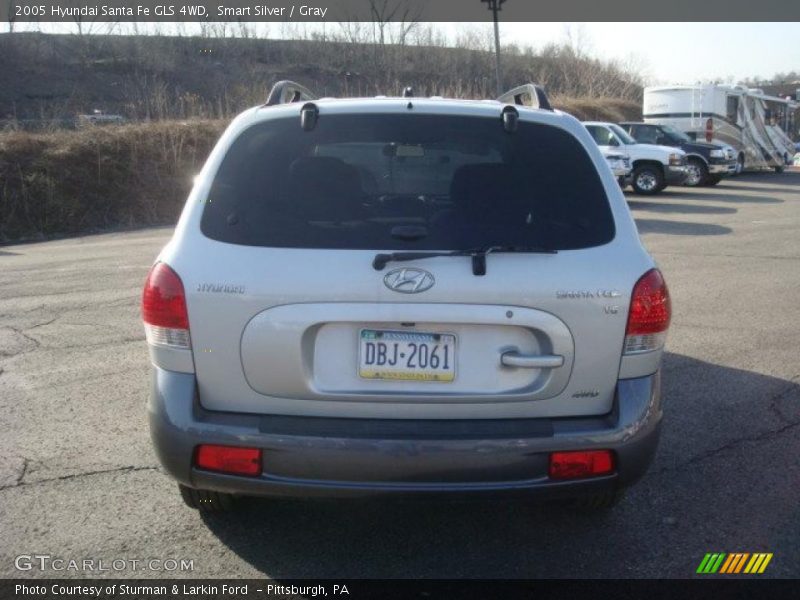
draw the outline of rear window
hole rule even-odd
[[[507,244],[544,246],[558,250],[585,248],[610,242],[614,235],[614,225],[605,191],[595,167],[583,147],[571,134],[552,126],[521,122],[515,133],[505,133],[500,119],[430,115],[322,115],[312,132],[302,131],[299,117],[275,119],[260,123],[244,131],[232,144],[214,180],[202,215],[201,230],[210,238],[229,243],[272,247],[395,250],[455,250]]]

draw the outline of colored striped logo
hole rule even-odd
[[[707,553],[698,567],[696,573],[701,574],[738,574],[742,573],[747,574],[760,574],[764,572],[767,566],[773,557],[773,553]]]

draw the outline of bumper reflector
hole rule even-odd
[[[237,475],[256,476],[260,475],[262,471],[262,454],[261,449],[213,445],[202,445],[197,447],[195,457],[195,465],[199,468],[211,471]]]
[[[560,480],[590,477],[610,474],[614,472],[614,457],[611,450],[600,450],[598,451],[585,451],[555,452],[550,455],[549,470],[549,478]]]

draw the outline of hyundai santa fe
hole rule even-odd
[[[643,474],[655,453],[662,416],[659,367],[671,310],[666,283],[642,245],[618,183],[586,129],[573,117],[551,109],[541,88],[528,84],[490,102],[409,97],[318,100],[297,84],[280,82],[265,105],[248,110],[230,123],[197,178],[171,240],[157,257],[144,285],[142,311],[152,368],[149,418],[154,446],[165,471],[176,479],[186,504],[205,510],[229,509],[237,496],[351,496],[381,493],[444,494],[513,492],[531,497],[561,499],[582,508],[608,507]]]

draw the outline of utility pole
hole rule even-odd
[[[502,5],[507,0],[481,0],[482,3],[487,3],[488,9],[492,11],[494,24],[495,50],[496,89],[498,98],[503,92],[500,58],[500,50],[499,27],[498,15]]]

